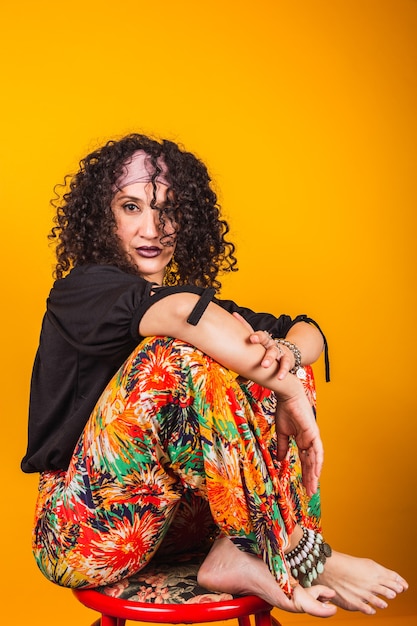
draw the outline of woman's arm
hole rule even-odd
[[[279,368],[276,375],[279,380],[284,379],[289,372],[295,365],[295,354],[284,344],[277,344],[276,342],[267,331],[254,331],[249,324],[240,314],[235,312],[233,316],[243,324],[250,333],[249,339],[252,344],[258,343],[262,345],[266,351],[261,363],[261,367],[269,367],[277,361],[279,362]],[[309,365],[313,363],[318,359],[322,352],[324,347],[324,340],[322,334],[314,325],[304,322],[298,322],[291,327],[285,337],[286,340],[296,345],[301,353],[301,365]]]
[[[197,325],[188,324],[187,320],[200,296],[190,293],[175,293],[155,302],[144,314],[139,325],[139,332],[140,336],[161,335],[175,337],[193,345],[223,365],[245,377],[274,390],[280,395],[287,386],[276,380],[276,372],[279,365],[267,369],[260,366],[261,361],[265,353],[265,348],[259,344],[249,342],[250,330],[215,303],[210,302]]]
[[[288,436],[294,436],[299,448],[309,452],[301,455],[304,483],[310,494],[316,490],[323,459],[323,450],[317,424],[301,383],[295,376],[290,375],[281,380],[276,377],[279,367],[278,361],[266,368],[261,365],[265,352],[263,345],[250,342],[250,332],[245,325],[215,303],[210,303],[196,326],[186,322],[200,296],[190,293],[175,293],[155,302],[144,314],[139,325],[140,336],[161,335],[175,337],[195,346],[229,369],[274,391],[278,397],[277,428],[280,443],[280,457],[284,458]]]

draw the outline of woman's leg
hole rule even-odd
[[[279,478],[246,394],[242,390],[233,374],[190,346],[179,341],[156,338],[140,345],[113,379],[102,395],[79,441],[67,472],[47,472],[41,478],[34,543],[34,551],[40,567],[47,577],[64,586],[94,586],[111,583],[142,568],[157,550],[174,516],[179,502],[187,490],[209,501],[215,525],[226,535],[249,541],[254,550],[264,556],[280,584],[288,586],[288,578],[283,557],[283,548],[296,521],[287,504],[285,493],[279,494]],[[270,405],[270,394],[256,403]]]
[[[308,496],[303,484],[301,465],[297,446],[294,440],[290,439],[288,454],[284,461],[277,462],[277,443],[275,431],[275,412],[276,404],[274,396],[270,391],[252,382],[250,382],[243,386],[260,429],[261,439],[268,447],[271,459],[274,465],[274,472],[270,473],[278,477],[277,488],[280,494],[285,494],[285,499],[281,506],[290,508],[290,515],[295,518],[296,522],[304,528],[309,528],[315,531],[321,532],[321,517],[320,488],[312,497]],[[315,414],[316,408],[316,392],[313,371],[310,366],[305,366],[301,371],[301,380],[306,394]]]
[[[186,449],[190,462],[199,455],[198,421],[192,418],[192,402],[187,402],[187,387],[184,380],[186,373],[181,366],[181,349],[172,342],[154,339],[139,346],[114,377],[101,396],[80,438],[67,472],[49,472],[41,476],[34,539],[34,551],[39,567],[48,578],[64,586],[76,587],[109,584],[141,569],[155,553],[167,530],[186,486],[173,471],[167,449],[171,438],[176,452]],[[188,487],[198,493],[200,477],[196,474],[196,481]]]
[[[334,610],[306,596],[307,591],[296,587],[293,592],[294,604],[288,603],[264,562],[236,549],[229,538],[223,537],[214,544],[199,573],[200,584],[210,589],[235,594],[255,593],[273,605],[292,611],[301,609],[314,615],[325,617],[331,615]],[[324,593],[323,600],[327,599],[341,608],[371,614],[387,606],[386,600],[392,599],[408,588],[408,584],[401,576],[371,560],[358,558],[333,551],[332,556],[327,559],[323,573],[319,575],[313,586],[321,587],[318,598]],[[321,529],[319,491],[309,499],[302,484],[301,468],[296,445],[291,441],[289,453],[285,461],[275,464],[281,493],[285,493],[298,524],[291,535],[285,552],[294,549],[297,539],[301,537],[303,527],[317,531]],[[244,389],[250,402],[261,432],[261,440],[267,444],[273,461],[275,457],[274,425],[271,421],[272,409],[265,400],[268,391],[250,382]],[[307,367],[303,384],[314,410],[316,399],[312,369]],[[328,588],[334,592],[329,595]]]
[[[76,587],[109,584],[141,569],[154,554],[164,537],[184,494],[188,491],[209,501],[213,517],[222,534],[203,565],[202,574],[208,588],[228,592],[231,583],[247,593],[255,593],[286,610],[304,610],[317,615],[328,615],[332,612],[314,598],[330,598],[328,589],[320,587],[307,591],[297,587],[290,600],[291,584],[284,557],[298,519],[316,525],[300,484],[296,452],[281,464],[274,461],[273,400],[267,390],[240,387],[232,374],[188,345],[178,341],[156,338],[141,345],[117,374],[104,392],[79,441],[68,471],[45,473],[41,478],[34,543],[34,551],[40,567],[47,577],[62,585]],[[329,570],[333,587],[338,586],[345,566],[337,557],[342,571]],[[237,548],[233,541],[263,556],[264,561]],[[393,584],[387,582],[385,588],[394,594]]]
[[[328,617],[335,609],[313,600],[320,595],[329,599],[329,590],[321,589],[312,597],[306,594],[296,605],[283,594],[283,588],[288,595],[293,591],[292,586],[296,584],[287,572],[287,566],[283,554],[293,546],[292,539],[303,526],[320,532],[320,498],[319,493],[309,498],[302,483],[301,467],[296,444],[291,441],[287,458],[281,462],[277,462],[275,427],[275,416],[276,400],[270,391],[252,382],[241,383],[242,390],[250,407],[249,418],[241,420],[237,411],[235,421],[244,445],[242,457],[242,473],[247,475],[243,485],[251,487],[246,495],[257,540],[253,544],[231,533],[222,535],[215,543],[199,572],[199,581],[201,585],[214,590],[220,590],[234,594],[254,593],[272,604],[291,611],[304,609],[315,615]],[[312,368],[306,367],[303,382],[305,390],[314,409],[316,398]],[[290,588],[277,584],[277,575],[270,563],[275,564],[280,557]],[[251,475],[255,468],[264,474],[265,493],[260,494],[259,476],[251,483]],[[274,523],[278,518],[274,511],[274,499],[280,510],[280,529],[274,529]],[[277,539],[281,530],[283,541],[279,544]],[[269,551],[275,548],[276,552],[271,560]],[[298,590],[303,597],[304,590]],[[259,452],[263,462],[259,462]]]

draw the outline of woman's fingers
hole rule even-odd
[[[322,443],[320,439],[316,439],[313,443],[312,446],[306,449],[299,449],[299,453],[302,470],[303,483],[309,496],[313,495],[318,489],[320,476],[323,464],[324,455]]]
[[[304,612],[317,617],[329,617],[335,614],[337,610],[336,606],[327,602],[334,597],[335,593],[332,589],[323,585],[317,585],[306,589],[298,585],[294,588],[293,597],[293,601],[298,612]]]

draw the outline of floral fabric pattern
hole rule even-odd
[[[98,590],[106,595],[136,602],[158,604],[191,604],[229,600],[233,598],[232,594],[211,592],[198,585],[197,578],[198,570],[206,554],[195,553],[176,557],[175,562],[161,561],[157,558],[153,559],[143,570],[112,585],[99,587]]]
[[[191,549],[219,533],[229,536],[238,546],[261,555],[283,590],[291,593],[290,577],[282,553],[296,522],[320,530],[320,504],[318,495],[308,499],[301,482],[301,469],[296,445],[292,442],[285,462],[276,461],[275,398],[273,393],[252,382],[242,382],[231,372],[193,347],[176,339],[153,337],[142,342],[109,383],[98,402],[78,442],[68,470],[42,473],[40,480],[33,544],[35,557],[42,572],[58,584],[70,587],[95,587],[115,584],[143,569],[157,552]],[[306,368],[305,389],[314,406],[315,396],[311,368]]]

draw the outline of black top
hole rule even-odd
[[[31,385],[27,452],[20,465],[25,473],[67,468],[77,441],[100,395],[112,377],[142,339],[138,332],[139,324],[145,312],[155,301],[175,292],[193,292],[202,296],[188,320],[195,325],[211,298],[229,312],[237,311],[256,329],[268,330],[273,336],[284,337],[295,322],[312,320],[303,315],[293,319],[286,315],[278,317],[265,313],[255,313],[230,301],[213,298],[214,290],[192,286],[170,287],[158,287],[137,276],[127,274],[115,267],[90,265],[75,268],[64,278],[55,282],[47,301],[47,309],[43,320],[39,346],[34,363]]]

